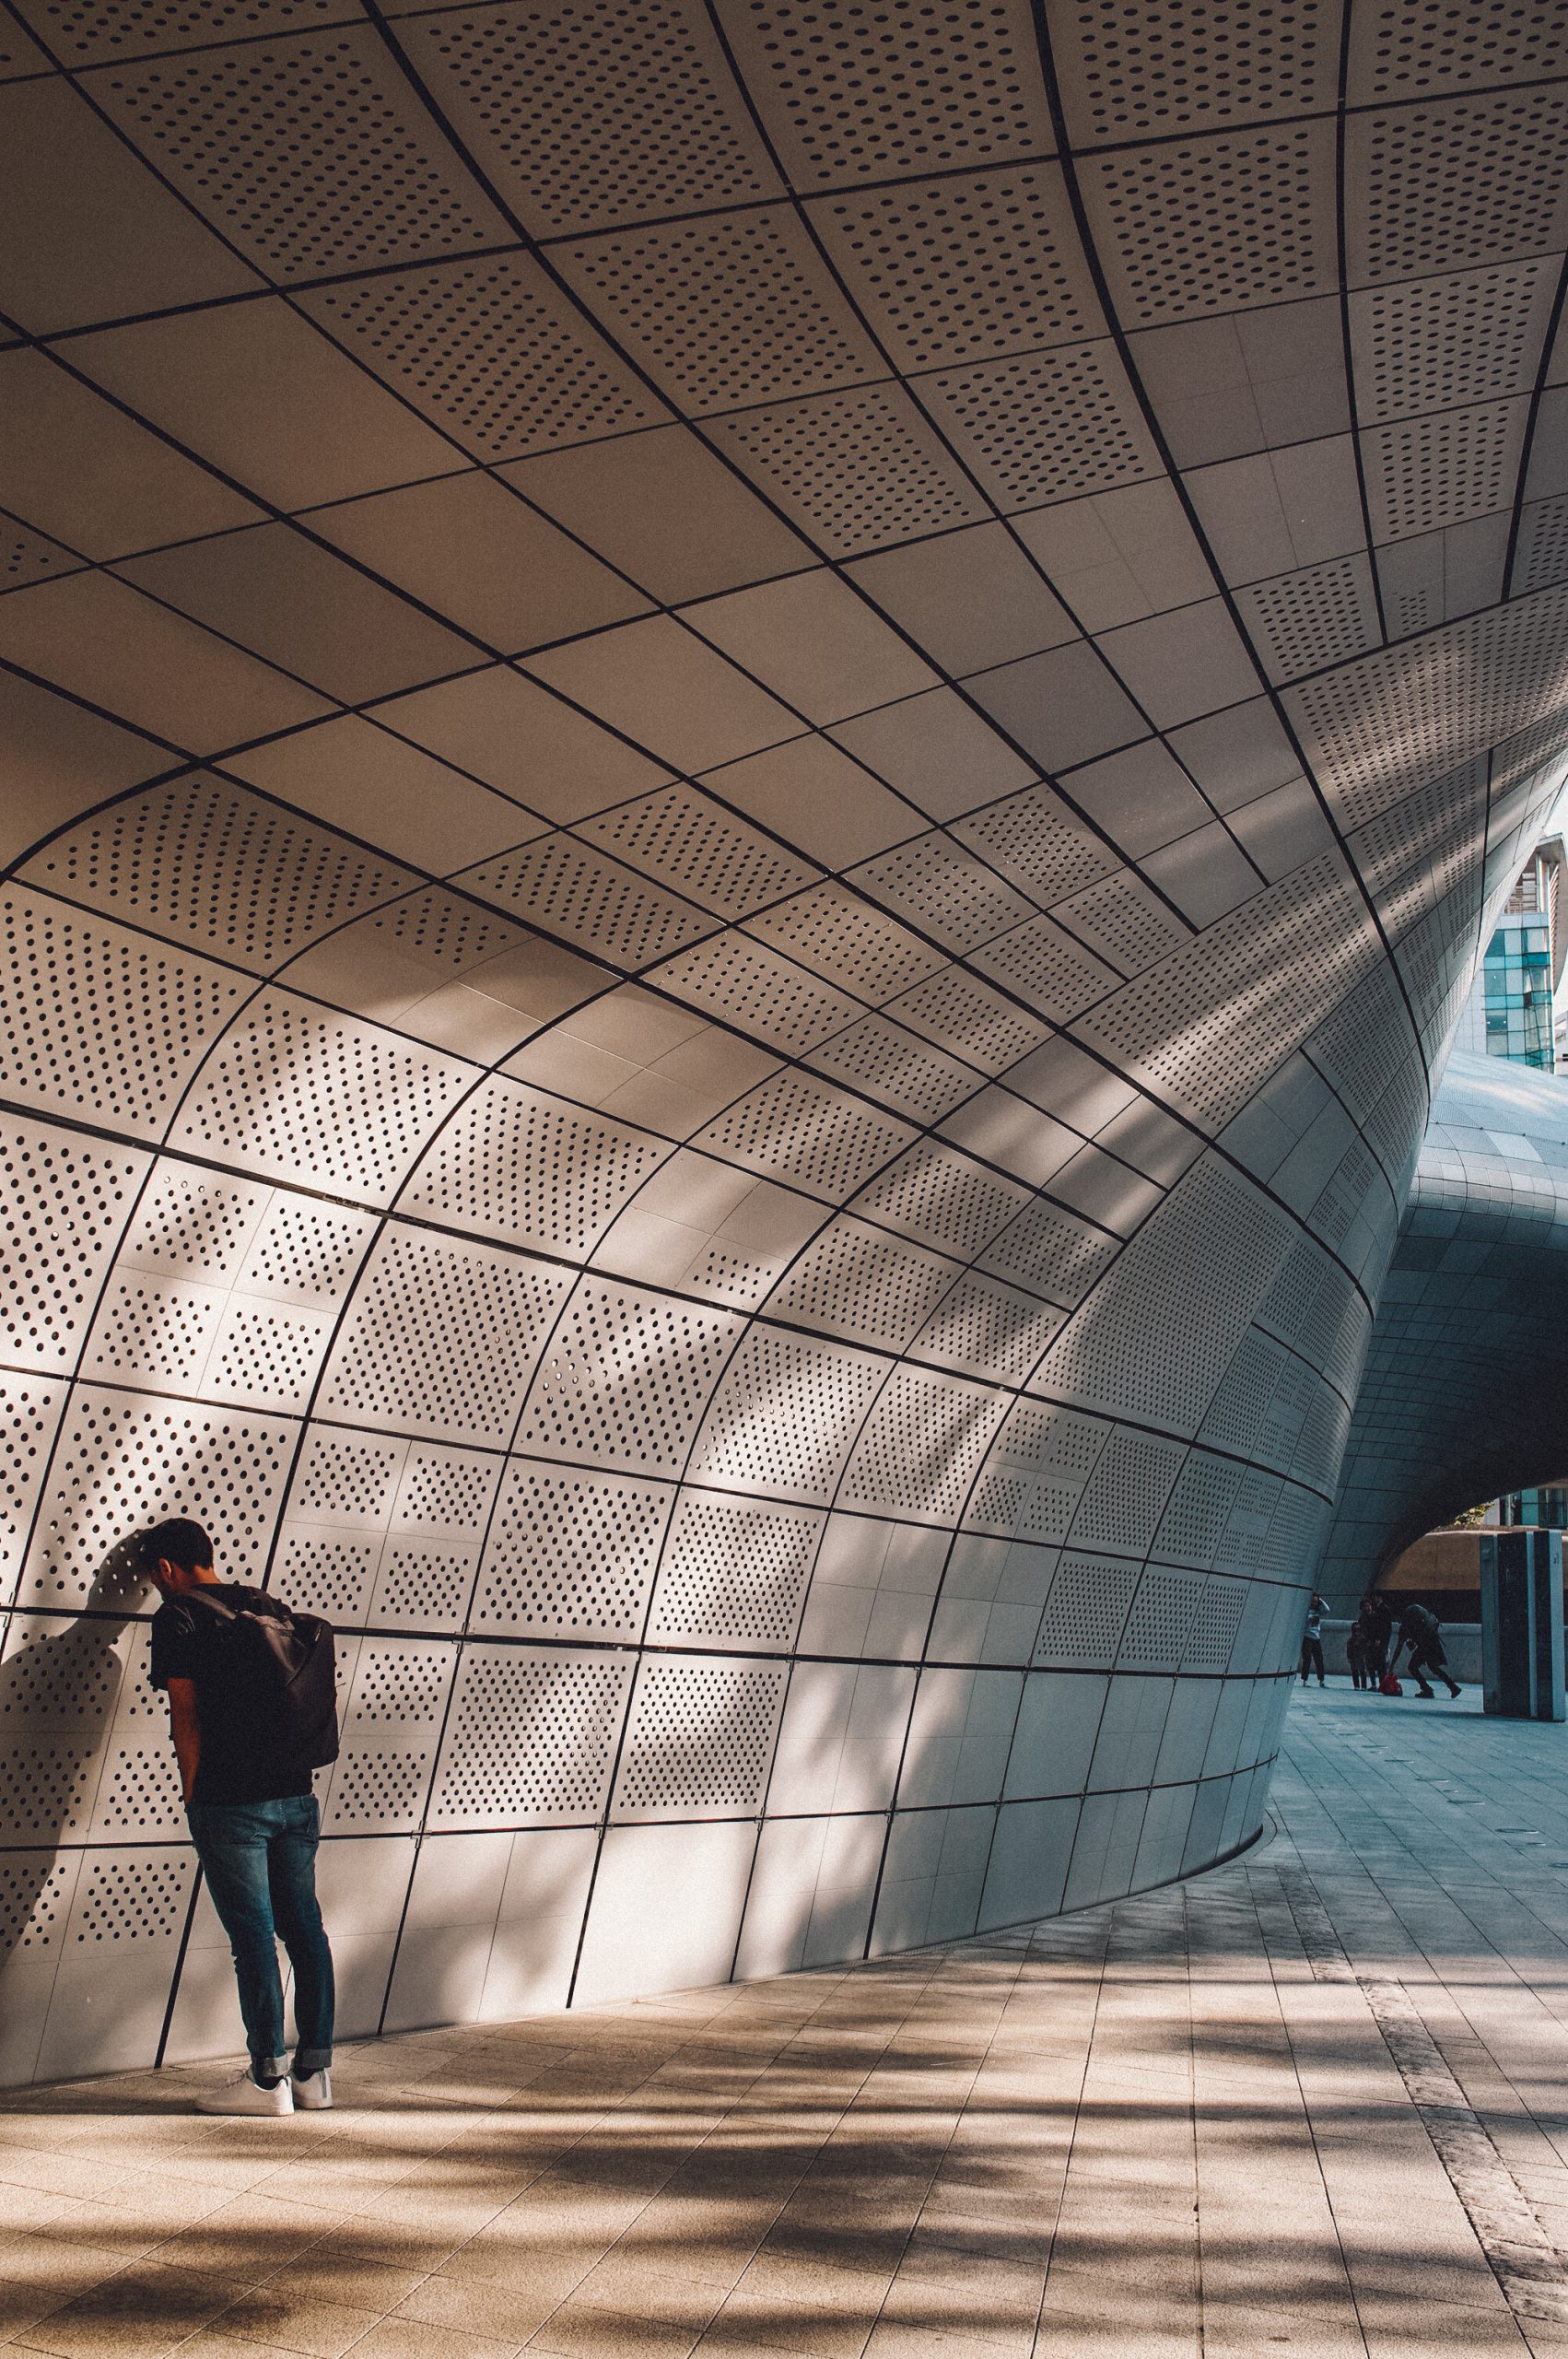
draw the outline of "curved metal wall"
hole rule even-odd
[[[1347,1446],[1340,1496],[1326,1546],[1318,1585],[1344,1608],[1411,1541],[1476,1503],[1550,1478],[1568,1454],[1568,1082],[1496,1059],[1456,1054],[1447,1060],[1379,1309]]]
[[[1426,1111],[1425,1076],[1567,743],[1562,25],[1492,8],[1027,8],[1018,0],[830,11],[791,0],[586,6],[123,8],[25,0],[2,85],[4,505],[16,520],[0,631],[13,774],[4,807],[9,1463],[0,2069],[23,2078],[232,2044],[227,1959],[193,1885],[138,1617],[104,1563],[123,1528],[179,1508],[212,1522],[228,1571],[270,1579],[345,1632],[345,1750],[325,1790],[326,1890],[355,2025],[495,2015],[891,1949],[1123,1893],[1214,1859],[1254,1828],[1370,1323]]]

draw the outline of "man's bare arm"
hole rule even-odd
[[[183,1800],[190,1802],[199,1766],[201,1744],[200,1720],[195,1683],[188,1678],[170,1677],[167,1684],[171,1730],[181,1774]]]

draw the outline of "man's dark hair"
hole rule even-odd
[[[189,1518],[171,1518],[151,1528],[142,1536],[141,1550],[144,1566],[150,1570],[162,1559],[184,1570],[212,1566],[214,1559],[213,1543],[204,1527]]]

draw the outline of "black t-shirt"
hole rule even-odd
[[[199,1603],[188,1610],[181,1596],[162,1602],[150,1625],[149,1681],[155,1688],[166,1688],[170,1678],[187,1678],[194,1684],[201,1733],[200,1755],[192,1801],[200,1803],[244,1803],[307,1795],[312,1790],[310,1771],[270,1756],[263,1732],[244,1726],[244,1716],[235,1710],[214,1629]],[[232,1607],[272,1604],[264,1593],[244,1584],[205,1584],[205,1595]]]

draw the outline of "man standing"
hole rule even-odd
[[[1392,1631],[1392,1614],[1386,1599],[1369,1592],[1361,1601],[1357,1621],[1365,1637],[1368,1684],[1378,1692],[1387,1669],[1387,1649]]]
[[[1315,1591],[1310,1597],[1305,1625],[1300,1661],[1300,1675],[1303,1685],[1308,1682],[1309,1667],[1314,1670],[1320,1688],[1325,1685],[1325,1665],[1322,1640],[1322,1624],[1328,1602]]]
[[[217,1915],[231,1943],[251,2064],[238,2082],[196,2101],[205,2113],[279,2116],[330,2107],[334,1994],[333,1961],[313,1884],[320,1811],[312,1790],[311,1767],[331,1755],[321,1736],[314,1742],[281,1677],[268,1672],[269,1626],[294,1624],[286,1605],[259,1590],[218,1580],[209,1535],[194,1521],[175,1518],[154,1528],[142,1538],[143,1567],[164,1600],[150,1626],[150,1681],[167,1691],[190,1833]],[[292,1965],[298,2042],[291,2072],[285,2048],[283,1997],[275,1948],[280,1937]],[[326,1642],[327,1716],[331,1715],[331,1635],[321,1625]]]
[[[1462,1692],[1448,1672],[1437,1618],[1420,1602],[1410,1602],[1401,1612],[1398,1635],[1390,1662],[1390,1670],[1397,1666],[1401,1649],[1410,1648],[1408,1670],[1418,1682],[1418,1694],[1422,1700],[1433,1700],[1435,1695],[1425,1675],[1430,1669],[1445,1681],[1454,1699]]]

